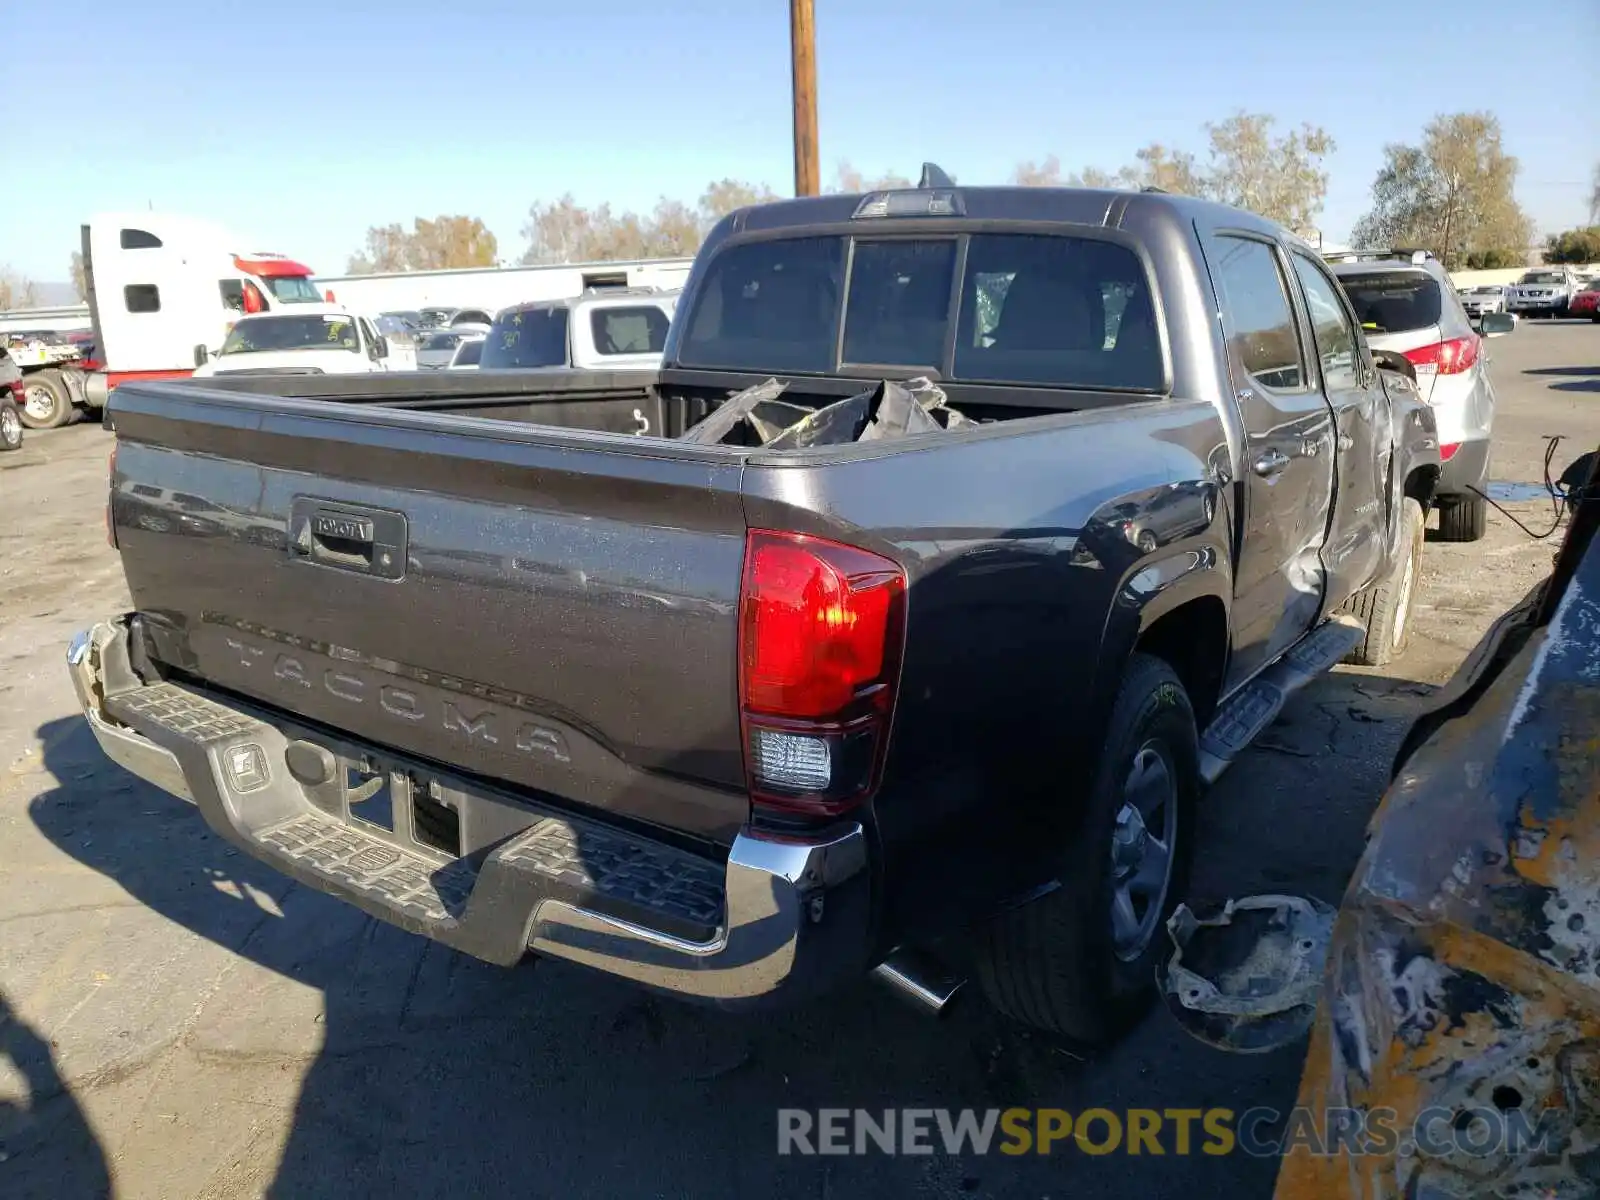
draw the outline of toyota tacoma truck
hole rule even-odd
[[[1299,687],[1341,659],[1380,664],[1404,646],[1438,457],[1437,432],[1409,377],[1379,368],[1339,287],[1315,252],[1271,223],[1232,208],[1158,192],[957,187],[931,167],[917,188],[776,202],[722,219],[697,258],[655,371],[497,371],[126,383],[115,392],[108,520],[135,606],[76,635],[66,656],[90,728],[112,760],[195,805],[210,828],[281,873],[491,964],[560,957],[674,995],[736,1007],[801,1001],[870,974],[937,1010],[970,974],[1005,1014],[1088,1043],[1112,1039],[1152,997],[1160,928],[1184,891],[1196,801]]]

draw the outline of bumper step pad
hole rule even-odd
[[[493,962],[512,963],[523,957],[541,902],[558,901],[691,941],[714,939],[725,916],[724,865],[593,822],[529,811],[529,826],[485,854],[450,860],[423,848],[412,851],[386,831],[366,832],[359,821],[346,822],[316,806],[284,767],[285,736],[273,727],[173,683],[161,683],[108,696],[106,706],[112,717],[176,755],[194,789],[194,799],[213,829],[302,882],[345,899],[373,915]],[[245,761],[262,763],[267,771],[240,784],[225,765],[246,750]]]

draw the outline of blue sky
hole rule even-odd
[[[28,128],[63,131],[67,150],[40,149],[0,192],[0,260],[38,280],[64,280],[80,222],[95,211],[154,206],[222,221],[254,248],[290,253],[324,274],[339,274],[369,225],[456,212],[482,216],[514,259],[528,204],[570,191],[582,202],[646,208],[661,194],[693,200],[709,180],[726,176],[792,187],[787,0],[551,0],[442,2],[202,4],[94,0],[74,7],[71,67],[59,87],[26,93],[48,107],[11,127],[12,146],[31,141]],[[1122,4],[1009,0],[817,0],[820,130],[824,182],[843,158],[869,174],[935,160],[966,182],[1006,182],[1017,161],[1057,154],[1066,168],[1122,165],[1147,141],[1201,149],[1204,123],[1241,109],[1324,125],[1337,141],[1322,228],[1338,238],[1364,209],[1385,141],[1414,140],[1436,112],[1488,108],[1500,115],[1508,148],[1522,159],[1518,196],[1544,232],[1584,220],[1589,175],[1600,154],[1600,2],[1589,0],[1135,0]],[[8,23],[11,45],[48,36],[49,6],[31,4]]]

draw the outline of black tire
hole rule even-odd
[[[1187,887],[1194,805],[1201,789],[1194,713],[1182,683],[1166,661],[1137,652],[1128,661],[1106,732],[1105,747],[1079,828],[1061,854],[1060,886],[1035,900],[996,916],[980,934],[978,980],[991,1003],[1007,1017],[1085,1045],[1106,1045],[1136,1023],[1154,999],[1156,961],[1171,951],[1163,925]],[[1146,902],[1158,914],[1148,941],[1136,957],[1119,958],[1112,934],[1112,840],[1124,802],[1124,787],[1138,756],[1153,748],[1171,774],[1173,818],[1169,879],[1161,902]]]
[[[67,386],[57,371],[48,369],[24,375],[22,382],[26,401],[21,411],[21,422],[30,429],[50,429],[66,425],[73,421],[76,415]]]
[[[1471,494],[1461,497],[1453,497],[1439,502],[1440,539],[1449,542],[1473,542],[1482,538],[1486,530],[1488,504],[1483,497]]]
[[[18,407],[11,399],[0,399],[0,452],[16,450],[21,448],[23,440],[23,427]]]
[[[1363,666],[1384,666],[1403,653],[1409,643],[1416,588],[1419,580],[1424,539],[1424,518],[1420,503],[1408,497],[1403,500],[1399,546],[1404,548],[1384,576],[1349,600],[1343,609],[1359,619],[1366,628],[1364,638],[1345,660]]]

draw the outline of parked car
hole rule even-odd
[[[1486,525],[1491,439],[1496,399],[1483,340],[1437,259],[1425,251],[1374,250],[1335,256],[1332,268],[1354,308],[1370,346],[1398,352],[1415,366],[1420,392],[1436,413],[1444,468],[1436,490],[1441,537],[1451,541],[1473,541],[1482,538]]]
[[[481,327],[486,328],[493,325],[494,315],[484,309],[468,308],[463,308],[452,313],[448,320],[448,324],[451,328],[474,327]]]
[[[1508,310],[1521,315],[1558,317],[1566,315],[1571,299],[1579,289],[1575,273],[1567,267],[1546,267],[1528,271],[1508,291]]]
[[[1381,664],[1404,648],[1439,459],[1435,426],[1402,358],[1369,349],[1348,301],[1314,250],[1256,215],[1183,196],[1067,189],[958,188],[931,167],[918,188],[770,204],[729,215],[708,235],[655,370],[481,371],[467,391],[446,375],[219,379],[226,393],[130,382],[115,393],[110,519],[135,609],[74,637],[67,660],[92,731],[116,762],[196,804],[208,825],[251,855],[364,911],[494,963],[561,957],[682,997],[733,1007],[814,998],[869,973],[936,1009],[969,964],[996,1005],[1023,1022],[1092,1042],[1115,1037],[1150,999],[1164,921],[1185,889],[1197,796],[1274,717],[1288,694],[1346,656]],[[287,535],[277,547],[134,526],[124,498],[136,488],[158,497],[180,479],[185,492]],[[937,966],[936,945],[972,947]]]
[[[518,305],[501,311],[489,333],[481,364],[486,369],[520,368],[643,369],[659,365],[680,292],[643,288],[598,290],[579,297]]]
[[[233,374],[367,374],[391,370],[388,339],[377,331],[370,320],[333,305],[307,303],[289,311],[240,318],[231,329],[216,356],[196,366],[193,378],[209,378]]]
[[[466,370],[479,370],[485,338],[484,334],[472,334],[460,340],[449,363],[449,369]]]
[[[1591,321],[1600,322],[1600,281],[1590,283],[1573,295],[1568,308],[1568,317],[1588,317]]]
[[[0,451],[19,450],[23,441],[23,424],[21,418],[21,411],[25,398],[22,372],[10,359],[4,348],[0,346]]]
[[[446,329],[436,329],[422,335],[417,348],[417,368],[428,370],[445,368],[450,365],[460,344],[470,336],[465,331]]]
[[[1474,287],[1459,289],[1458,293],[1463,308],[1469,317],[1477,317],[1489,312],[1508,312],[1506,290],[1502,285],[1480,285]]]

